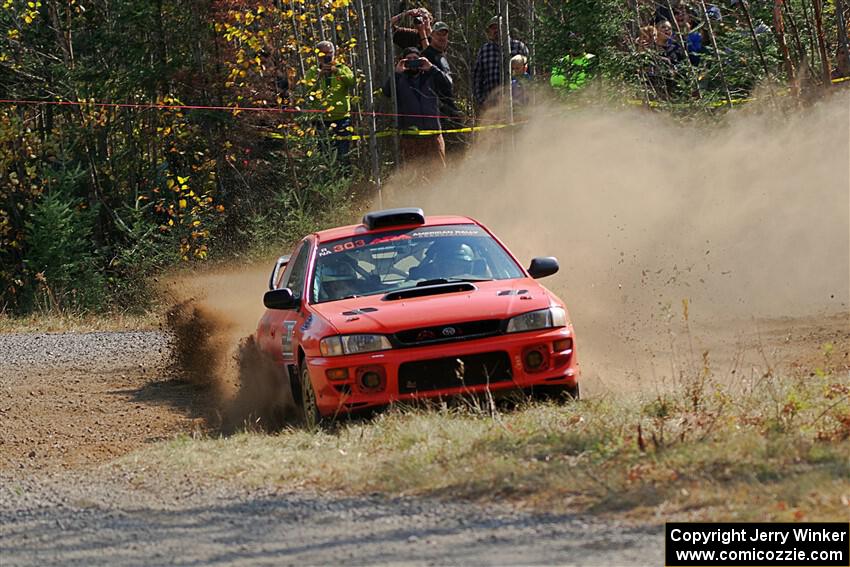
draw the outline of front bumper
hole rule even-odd
[[[580,374],[571,327],[567,327],[501,335],[493,337],[428,346],[395,349],[359,355],[307,358],[307,365],[316,394],[320,413],[325,416],[385,405],[398,401],[452,396],[461,394],[524,388],[540,385],[560,385],[575,387]],[[364,374],[371,372],[378,376],[371,379],[380,385],[371,388],[364,386]],[[328,371],[332,371],[333,379],[329,378]]]

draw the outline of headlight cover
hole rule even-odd
[[[566,313],[564,309],[560,307],[550,307],[545,309],[534,311],[513,317],[509,320],[506,332],[510,333],[527,331],[541,329],[562,327],[566,326]]]
[[[371,352],[390,349],[393,348],[385,335],[358,334],[352,335],[340,335],[323,338],[320,342],[320,351],[322,355],[328,357]]]

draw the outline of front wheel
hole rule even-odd
[[[307,367],[307,363],[304,359],[300,372],[300,377],[301,403],[304,419],[304,424],[307,429],[314,430],[318,428],[321,424],[322,417],[318,409],[316,396]]]

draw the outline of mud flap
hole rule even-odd
[[[287,375],[289,379],[289,383],[292,396],[292,399],[298,408],[302,408],[303,400],[298,370],[296,365],[287,364],[285,366]]]

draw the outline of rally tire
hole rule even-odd
[[[317,429],[321,426],[322,418],[317,405],[317,399],[307,366],[306,360],[301,364],[300,374],[301,405],[303,414],[304,426],[309,430],[313,430]]]

